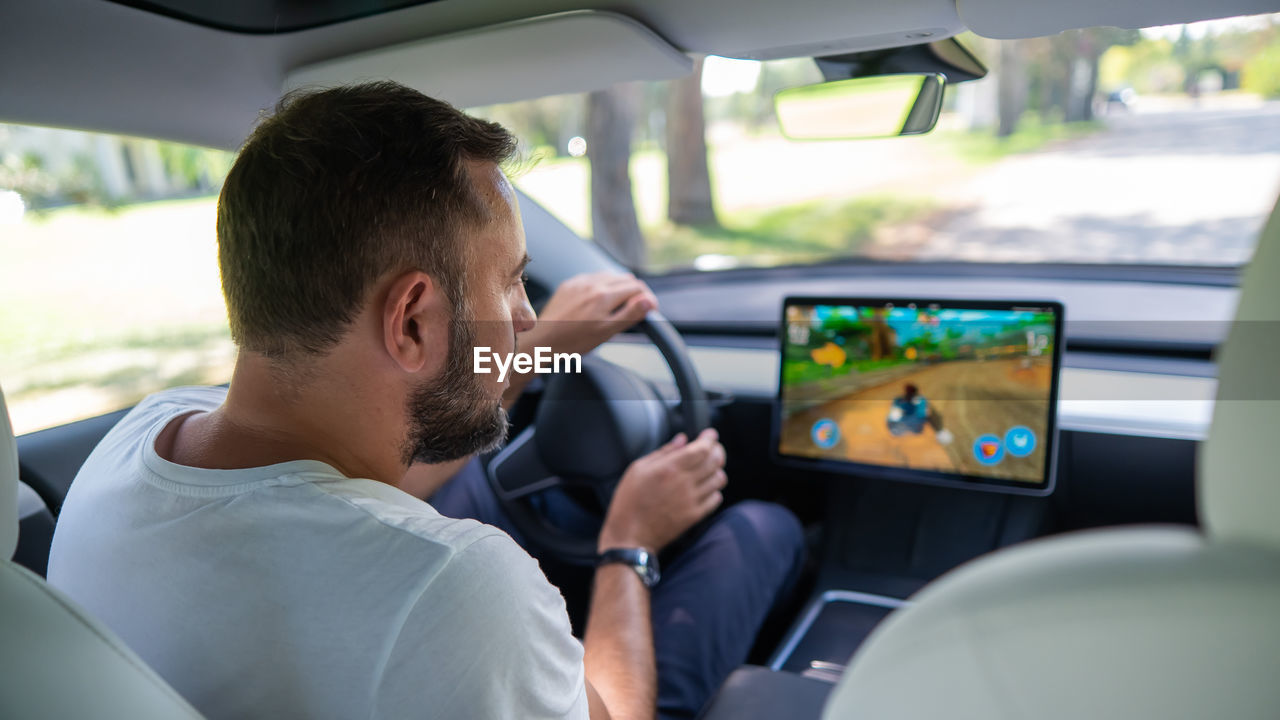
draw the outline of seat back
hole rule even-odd
[[[32,719],[49,718],[125,718],[143,720],[163,718],[200,718],[199,714],[104,626],[78,609],[71,601],[34,574],[9,560],[17,546],[19,529],[19,487],[16,445],[2,391],[0,391],[0,552],[4,553],[0,561],[0,717]]]
[[[19,491],[17,446],[11,423],[3,397],[3,393],[0,389],[0,557],[7,559],[11,558],[17,546],[19,530]]]
[[[1201,523],[1212,540],[1280,547],[1280,447],[1276,433],[1280,426],[1280,204],[1276,205],[1263,233],[1252,261],[1245,271],[1235,319],[1217,356],[1218,387],[1210,433],[1200,452],[1197,502]]]
[[[13,562],[26,568],[43,578],[47,575],[47,567],[55,525],[54,518],[41,497],[27,484],[20,482],[18,501],[19,532],[17,545],[12,557]]]
[[[1280,712],[1280,684],[1274,680],[1280,643],[1280,446],[1274,432],[1280,425],[1280,334],[1274,321],[1280,318],[1280,207],[1277,203],[1243,279],[1237,318],[1219,355],[1219,387],[1212,428],[1199,460],[1198,491],[1203,533],[1184,528],[1131,528],[1084,532],[1031,542],[983,557],[944,576],[921,591],[911,607],[895,612],[873,632],[852,659],[823,714],[826,719],[889,717],[905,720],[936,718],[997,720],[1034,717],[1048,720],[1085,718],[1274,719]]]

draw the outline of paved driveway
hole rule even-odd
[[[1249,260],[1261,226],[1280,191],[1280,102],[1207,101],[1199,106],[1168,102],[1152,107],[1153,100],[1133,113],[1107,116],[1105,130],[1034,153],[1007,158],[941,190],[937,198],[952,209],[932,218],[932,229],[882,254],[923,260],[1135,262],[1238,265]]]

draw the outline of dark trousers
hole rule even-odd
[[[663,720],[694,717],[731,671],[742,664],[768,611],[796,581],[803,560],[804,546],[802,526],[790,512],[777,504],[746,500],[724,510],[714,517],[708,528],[662,570],[662,578],[652,593],[651,607],[658,680],[658,711]],[[500,528],[528,548],[499,505],[484,476],[479,461],[472,461],[429,500],[438,512],[449,517],[469,517]],[[573,513],[583,512],[563,497],[550,490],[548,496],[540,498],[542,511],[565,517],[562,526],[574,523]],[[538,558],[546,569],[548,559]]]

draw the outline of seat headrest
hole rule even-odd
[[[16,548],[19,529],[18,502],[18,491],[19,475],[16,442],[5,402],[2,388],[0,388],[0,559],[7,560],[11,558]]]
[[[1280,205],[1278,201],[1262,233],[1253,259],[1244,271],[1236,317],[1217,356],[1218,390],[1209,436],[1201,450],[1198,471],[1198,502],[1201,524],[1211,538],[1280,546],[1280,427]]]

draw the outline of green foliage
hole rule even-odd
[[[1278,35],[1276,25],[1246,29],[1231,29],[1216,33],[1208,33],[1195,37],[1185,30],[1174,40],[1163,37],[1145,37],[1126,47],[1112,47],[1103,54],[1099,67],[1099,88],[1104,92],[1130,87],[1142,94],[1161,94],[1187,91],[1204,73],[1213,72],[1222,76],[1226,90],[1235,87],[1235,77],[1242,71],[1254,75],[1253,86],[1244,89],[1269,97],[1276,97],[1277,80],[1266,81],[1280,74],[1280,60],[1276,59]]]
[[[128,168],[157,152],[164,172],[163,193],[185,194],[192,190],[213,191],[220,186],[234,159],[234,153],[168,142],[58,130],[65,141],[34,147],[23,147],[24,143],[15,143],[19,150],[5,150],[11,135],[33,129],[20,126],[0,126],[0,189],[16,190],[22,197],[28,208],[39,211],[62,205],[83,205],[112,209],[136,199],[127,179],[121,198],[119,188],[109,192],[104,176],[103,155],[117,152]]]
[[[109,208],[115,207],[115,199],[107,196],[97,165],[90,156],[84,153],[72,155],[70,165],[56,173],[48,170],[44,157],[36,153],[26,152],[19,161],[10,156],[0,163],[0,187],[17,191],[29,209],[39,211],[60,203],[83,204]]]
[[[1174,44],[1166,39],[1157,38],[1143,40],[1130,46],[1118,46],[1108,49],[1099,60],[1099,89],[1105,92],[1131,87],[1140,93],[1152,94],[1179,91],[1185,84],[1186,70],[1174,55]]]
[[[1270,99],[1280,98],[1280,44],[1273,44],[1247,62],[1243,68],[1241,82],[1242,88],[1249,91]]]
[[[838,368],[816,363],[807,358],[799,359],[788,359],[783,368],[783,382],[789,385],[802,382],[818,381],[833,378],[846,376],[854,372],[864,373],[893,367],[913,362],[897,357],[878,360],[862,359],[851,359]]]
[[[23,197],[25,205],[29,208],[39,208],[43,200],[56,194],[57,181],[51,174],[42,169],[41,157],[28,153],[19,158],[16,154],[0,154],[0,189],[13,190]]]
[[[853,317],[842,315],[830,315],[822,322],[822,329],[826,332],[846,338],[865,334],[871,331],[871,325]]]
[[[470,114],[499,123],[514,133],[520,139],[523,150],[546,147],[552,149],[557,157],[567,156],[567,143],[571,137],[585,135],[586,107],[585,94],[573,95],[559,95],[520,102],[469,109]]]
[[[234,160],[234,154],[229,152],[169,142],[159,142],[158,147],[162,160],[171,180],[184,185],[186,189],[210,190],[220,186]]]

